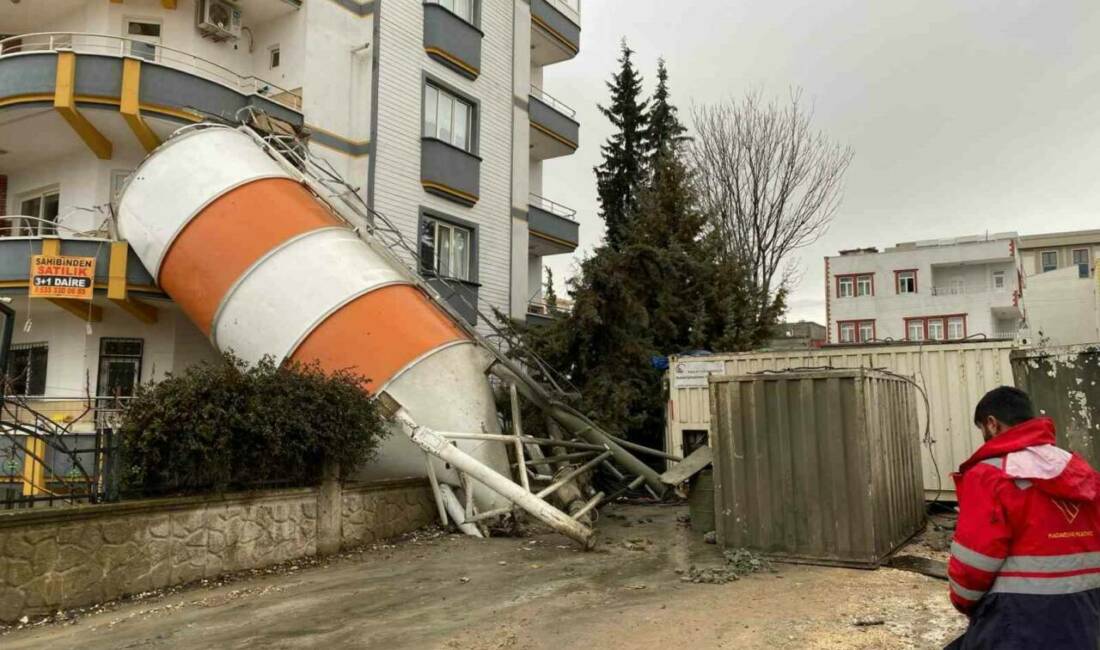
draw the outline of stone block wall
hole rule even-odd
[[[417,479],[349,487],[340,491],[341,516],[332,531],[318,524],[320,488],[291,489],[219,496],[175,498],[62,508],[48,508],[0,513],[0,622],[12,622],[25,615],[49,614],[59,609],[85,606],[133,594],[217,576],[222,573],[257,568],[316,554],[327,536],[332,538],[330,546],[350,547],[414,530],[435,520],[434,501],[426,481]]]

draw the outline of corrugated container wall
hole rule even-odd
[[[870,370],[835,370],[743,376],[714,376],[710,382],[715,474],[715,511],[717,538],[723,546],[754,549],[787,560],[869,567],[875,566],[923,527],[924,519],[914,386],[903,379]]]
[[[1041,414],[1049,416],[1055,420],[1058,444],[1080,454],[1094,467],[1100,467],[1100,346],[1094,345],[1073,346],[1022,350],[1012,354],[1012,364],[1017,386],[1029,393]]]
[[[1016,347],[1011,341],[918,345],[840,347],[817,350],[757,352],[670,358],[668,380],[670,397],[667,409],[666,449],[677,456],[685,452],[685,444],[707,436],[710,428],[710,411],[707,376],[713,374],[737,375],[798,368],[880,368],[911,377],[926,391],[929,400],[931,448],[922,443],[922,467],[925,498],[955,500],[953,479],[949,475],[982,444],[981,434],[973,424],[973,408],[985,392],[995,387],[1014,383],[1010,355]],[[919,429],[922,440],[928,418],[922,402],[918,402]]]

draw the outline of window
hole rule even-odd
[[[852,343],[856,342],[856,326],[854,322],[844,322],[838,324],[839,330],[839,339],[841,343]]]
[[[1058,268],[1057,251],[1043,251],[1041,254],[1041,272],[1047,272],[1055,270]]]
[[[269,68],[274,69],[280,67],[281,53],[280,46],[276,45],[269,48]]]
[[[447,9],[467,22],[473,24],[475,21],[475,4],[476,0],[428,0],[431,2]]]
[[[861,321],[858,325],[858,329],[859,341],[864,342],[869,342],[875,340],[874,325],[874,321]]]
[[[850,276],[843,276],[838,278],[838,288],[837,295],[841,298],[850,297],[854,296],[854,277]]]
[[[458,148],[472,152],[473,148],[473,134],[474,108],[472,104],[430,83],[425,86],[424,109],[424,136],[441,140]]]
[[[857,296],[873,296],[873,276],[869,275],[861,275],[856,278],[857,288]]]
[[[1078,268],[1079,278],[1086,278],[1090,277],[1091,265],[1089,257],[1089,249],[1074,249],[1072,252],[1072,256],[1073,264]]]
[[[944,322],[942,318],[930,318],[926,320],[927,338],[930,340],[940,341],[944,340]]]
[[[20,202],[19,214],[24,218],[6,218],[2,234],[8,234],[12,236],[51,236],[57,233],[57,223],[59,211],[59,193],[56,190],[24,196]]]
[[[140,20],[126,20],[126,35],[130,40],[129,47],[131,56],[153,61],[157,59],[157,46],[161,40],[161,25],[155,22]]]
[[[837,276],[837,297],[842,298],[857,296],[874,296],[874,283],[872,274],[847,274]]]
[[[422,229],[419,246],[421,269],[426,274],[466,281],[471,281],[473,233],[471,229],[426,217],[422,222]]]
[[[966,338],[966,334],[965,317],[959,316],[954,317],[949,317],[947,320],[947,336],[948,340],[960,340]]]
[[[1000,290],[1005,288],[1005,271],[997,271],[992,273],[993,285],[994,289]]]
[[[875,320],[863,320],[859,321],[838,321],[838,331],[840,343],[864,343],[873,341],[875,338]]]
[[[127,397],[132,396],[135,388],[140,381],[143,352],[143,339],[104,338],[101,339],[97,391],[97,397]]]
[[[898,294],[913,294],[917,293],[917,270],[906,270],[904,271],[896,271],[896,290]]]
[[[45,394],[48,353],[48,345],[43,343],[11,345],[6,375],[10,383],[12,395],[24,396],[40,396]]]
[[[906,325],[907,339],[911,341],[921,341],[925,340],[925,323],[924,319],[906,319]]]

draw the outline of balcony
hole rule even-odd
[[[476,27],[438,4],[424,3],[424,47],[429,56],[458,73],[470,79],[475,79],[480,75],[481,59],[481,42],[484,34]]]
[[[116,148],[132,148],[138,144],[149,152],[178,128],[214,116],[233,121],[246,110],[260,111],[297,129],[303,122],[300,95],[253,76],[243,75],[192,54],[165,46],[112,35],[52,32],[18,35],[0,41],[0,105],[5,115],[0,137],[8,154],[15,154],[23,166],[71,152],[73,139],[57,137],[60,116],[99,159],[110,160]]]
[[[550,324],[559,317],[560,311],[555,307],[551,307],[540,299],[529,301],[526,316],[526,323],[528,327],[541,327]]]
[[[531,128],[531,157],[536,160],[543,160],[573,154],[579,146],[579,124],[576,120],[575,110],[536,87],[532,86],[529,101],[529,112]]]
[[[532,44],[531,60],[534,65],[541,67],[573,58],[578,54],[580,45],[580,0],[531,0]]]
[[[579,225],[575,220],[576,211],[532,193],[529,197],[528,223],[529,233],[529,255],[540,257],[544,256],[571,253],[577,248],[579,241]]]
[[[480,196],[480,170],[481,158],[474,154],[444,141],[430,137],[423,137],[421,153],[421,182],[425,191],[468,207],[476,204]]]
[[[965,313],[988,308],[994,317],[1000,319],[1017,319],[1023,317],[1023,311],[1020,306],[1020,293],[1007,287],[997,288],[982,284],[951,283],[953,284],[932,286],[930,294],[940,299],[937,303],[937,311],[941,313]]]
[[[96,322],[102,320],[104,305],[109,304],[120,308],[147,325],[157,321],[158,311],[154,305],[145,302],[143,298],[164,299],[166,295],[156,286],[156,282],[126,242],[70,232],[63,226],[23,216],[0,217],[0,295],[26,295],[31,282],[31,257],[38,255],[54,255],[94,258],[95,262],[93,283],[94,299],[90,301],[70,298],[38,298],[43,302],[49,302],[84,321]],[[28,233],[29,224],[37,224],[38,232],[46,236]]]

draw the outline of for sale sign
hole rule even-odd
[[[63,298],[89,300],[93,298],[95,271],[95,257],[56,256],[52,255],[34,255],[31,261],[31,268],[29,293],[31,297],[48,298]]]

